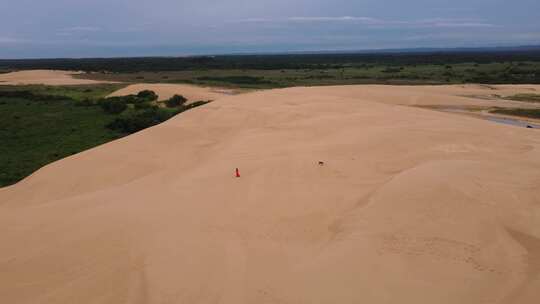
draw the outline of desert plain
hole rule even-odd
[[[460,85],[445,86],[356,86],[302,87],[271,90],[232,95],[215,90],[190,88],[191,98],[214,99],[213,103],[185,112],[160,125],[48,165],[17,184],[0,190],[0,302],[5,303],[440,303],[538,303],[540,289],[540,131],[492,122],[476,115],[442,111],[440,109],[491,106],[514,107],[516,102],[489,99],[494,93],[501,96],[540,91],[540,85],[502,86]],[[140,85],[167,94],[187,87]],[[242,176],[235,177],[236,167]]]

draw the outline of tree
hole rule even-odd
[[[127,109],[127,103],[121,98],[111,97],[113,98],[108,98],[101,101],[100,105],[105,112],[112,114],[118,114],[122,112]]]
[[[154,101],[158,99],[158,95],[153,91],[149,90],[142,90],[144,91],[140,91],[137,95],[138,98],[144,99],[148,101]]]
[[[181,95],[175,95],[169,99],[165,102],[167,107],[171,108],[176,107],[184,106],[187,101],[187,99]]]

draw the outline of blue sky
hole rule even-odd
[[[381,49],[392,48],[504,46],[540,44],[540,0],[408,0],[201,0],[1,0],[0,5],[0,58],[79,57],[138,56],[234,53],[239,52],[262,52]]]

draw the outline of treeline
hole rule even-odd
[[[39,94],[26,90],[0,90],[0,98],[18,98],[30,100],[35,101],[45,101],[66,100],[70,100],[70,98],[65,96],[57,95]]]
[[[499,62],[540,61],[540,48],[532,48],[530,49],[500,50],[492,49],[481,51],[434,51],[398,53],[400,52],[369,54],[365,53],[343,54],[305,54],[271,55],[200,56],[196,57],[157,57],[123,58],[64,59],[0,60],[0,70],[45,69],[78,70],[92,72],[126,72],[159,71],[201,70],[210,69],[248,69],[269,70],[292,69],[318,69],[341,68],[350,66],[375,65],[400,66],[431,64],[440,64],[477,63],[481,64]]]
[[[211,101],[198,101],[187,104],[187,99],[181,95],[175,95],[164,102],[165,107],[160,107],[157,102],[158,96],[155,92],[148,90],[143,90],[136,95],[132,95],[104,98],[96,101],[88,99],[78,102],[77,105],[82,106],[100,106],[105,112],[116,116],[112,122],[106,126],[110,129],[122,133],[129,134],[134,133],[147,128],[161,123],[184,111],[206,104]]]

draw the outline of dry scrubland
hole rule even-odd
[[[540,91],[540,86],[505,87],[459,86],[421,87],[352,86],[283,89],[222,97],[212,103],[183,114],[153,128],[51,164],[14,186],[0,189],[0,303],[422,303],[537,303],[540,293],[540,135],[539,131],[508,126],[452,113],[445,113],[403,105],[484,106],[500,102],[473,96],[502,95]],[[234,168],[239,167],[242,178],[234,178]]]

